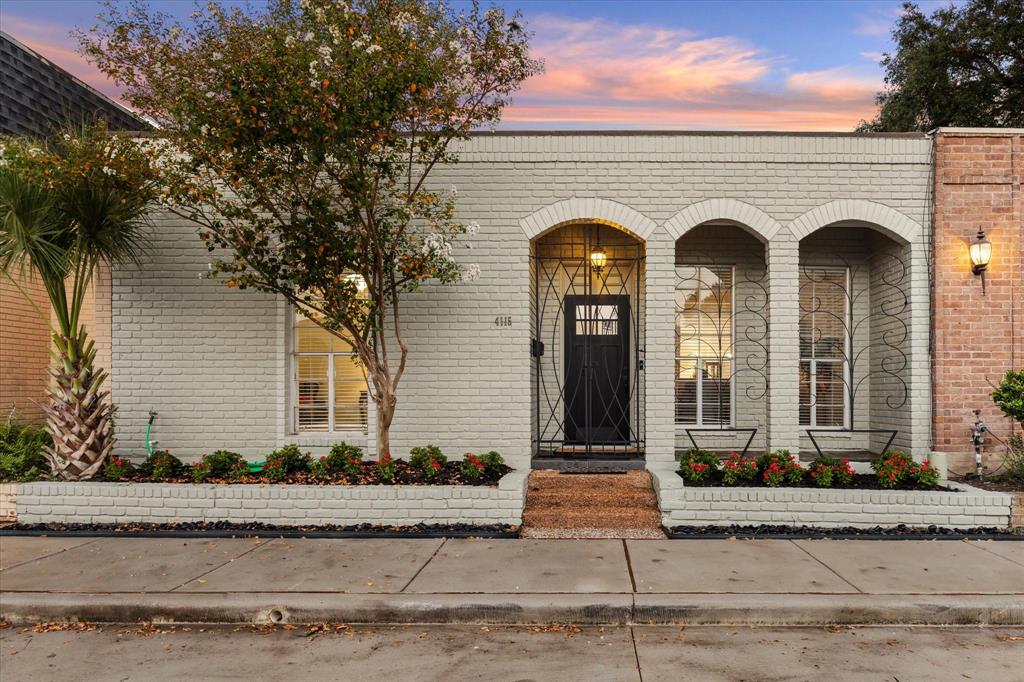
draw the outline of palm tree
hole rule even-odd
[[[80,318],[85,297],[98,266],[138,262],[144,247],[144,232],[155,193],[146,154],[130,139],[111,137],[102,125],[66,129],[46,143],[9,139],[0,143],[0,271],[18,286],[18,278],[31,271],[37,275],[46,289],[53,311],[51,381],[42,407],[53,444],[44,450],[55,477],[66,480],[86,480],[101,470],[114,445],[113,408],[103,387],[108,372],[95,366],[96,348]]]

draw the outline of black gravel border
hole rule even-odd
[[[259,523],[242,524],[223,522],[208,523],[128,524],[15,524],[0,528],[0,536],[98,537],[181,538],[275,538],[367,539],[378,538],[412,539],[417,538],[469,538],[492,539],[518,538],[520,534],[519,526],[498,524],[486,525],[459,524],[443,525],[418,524],[405,526],[381,526],[373,524],[308,526],[283,526]]]
[[[844,527],[838,528],[822,528],[810,526],[770,525],[689,526],[662,527],[668,538],[682,540],[717,539],[778,539],[791,540],[795,539],[876,540],[987,540],[1024,541],[1024,535],[1005,528],[993,527],[980,527],[965,529],[953,529],[936,526],[914,527],[901,524],[893,527],[878,526],[870,528]]]

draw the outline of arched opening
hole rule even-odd
[[[534,457],[542,458],[587,458],[607,456],[642,458],[644,450],[644,353],[645,243],[622,227],[593,219],[564,222],[531,240],[531,285],[532,421]]]
[[[730,221],[711,220],[688,229],[675,242],[675,442],[677,451],[695,447],[722,452],[743,451],[765,448],[767,444],[768,350],[768,285],[764,243],[756,231]]]
[[[800,240],[799,307],[799,426],[801,430],[801,449],[817,454],[842,454],[856,460],[867,460],[892,448],[909,449],[910,406],[909,402],[910,246],[892,231],[859,220],[834,223],[811,232]]]

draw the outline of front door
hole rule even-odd
[[[565,300],[566,357],[565,370],[565,440],[567,444],[607,445],[628,443],[630,434],[629,423],[629,295],[566,295]]]

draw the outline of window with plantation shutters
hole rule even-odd
[[[846,268],[826,267],[803,267],[800,276],[800,314],[799,335],[800,355],[799,378],[799,414],[801,426],[824,428],[845,428],[848,424],[848,334],[850,322],[849,297],[849,273]]]
[[[734,268],[729,266],[678,265],[676,269],[676,295],[675,423],[682,426],[731,426],[733,418],[733,365],[734,361],[733,298]]]
[[[354,349],[346,342],[322,328],[301,314],[296,313],[293,326],[294,332],[293,375],[294,427],[297,432],[367,432],[368,396],[366,380]]]

